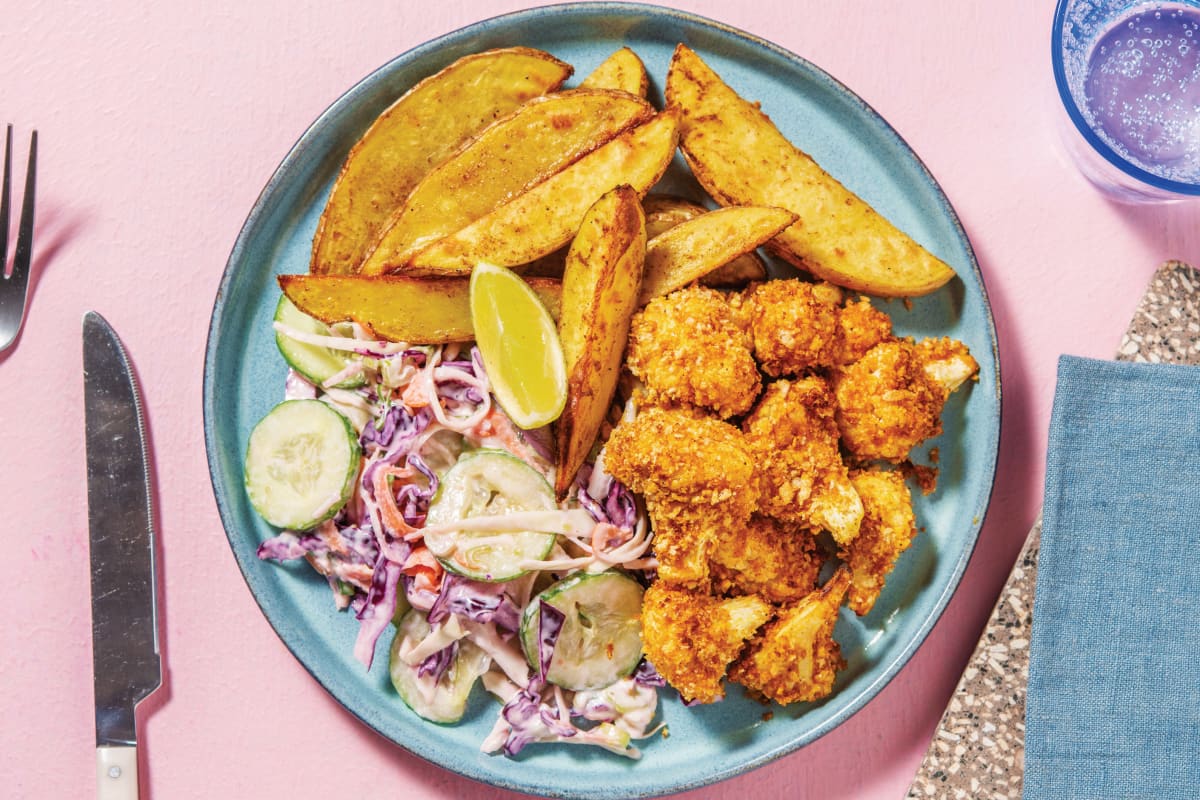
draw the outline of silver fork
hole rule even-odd
[[[10,211],[11,157],[12,149],[12,124],[7,125],[4,159],[3,182],[0,191],[0,351],[7,349],[17,337],[23,322],[26,304],[28,280],[32,251],[37,143],[37,131],[32,132],[22,207],[14,254],[11,274],[5,277],[3,266],[7,264]]]

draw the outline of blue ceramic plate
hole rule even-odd
[[[728,778],[799,748],[838,726],[879,692],[917,649],[953,594],[972,552],[990,495],[998,444],[1000,393],[995,334],[983,282],[969,242],[939,186],[897,133],[857,96],[818,68],[781,48],[703,18],[649,6],[588,3],[526,11],[478,23],[414,49],[376,71],[341,97],[306,131],[267,184],[234,246],[214,307],[206,357],[204,394],[205,434],[213,486],[229,542],[254,596],[279,636],[326,690],[367,725],[412,752],[455,772],[498,786],[556,797],[609,798],[670,793]],[[886,305],[902,335],[950,335],[966,342],[981,364],[980,381],[955,395],[946,407],[944,435],[928,445],[939,449],[941,474],[937,494],[915,500],[922,533],[898,565],[873,613],[861,621],[845,610],[835,631],[848,661],[832,696],[820,703],[775,708],[768,722],[761,704],[746,699],[735,686],[724,703],[685,709],[672,692],[664,691],[662,713],[671,737],[646,740],[642,761],[629,761],[592,748],[536,745],[514,759],[479,753],[479,744],[493,724],[497,706],[478,690],[462,724],[448,728],[424,722],[408,711],[388,683],[384,638],[373,670],[368,673],[351,657],[357,626],[352,616],[335,612],[326,583],[304,565],[281,566],[256,560],[255,547],[274,532],[252,511],[242,488],[243,453],[251,427],[281,398],[286,368],[275,347],[270,320],[279,295],[275,275],[305,272],[317,220],[343,158],[373,118],[414,83],[465,54],[514,44],[542,48],[575,65],[577,81],[617,47],[629,45],[645,60],[658,103],[669,57],[679,41],[691,46],[733,87],[761,104],[786,135],[852,189],[958,271],[959,279],[908,308],[898,301]],[[700,195],[679,159],[663,188]]]

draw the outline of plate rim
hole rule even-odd
[[[967,257],[969,269],[978,284],[984,327],[990,347],[987,355],[995,382],[995,420],[985,453],[972,457],[982,468],[982,481],[987,488],[979,494],[965,542],[945,584],[907,642],[878,668],[878,676],[847,698],[844,707],[811,729],[729,767],[688,779],[652,787],[641,796],[658,796],[706,786],[744,774],[808,745],[843,724],[874,699],[911,659],[942,616],[959,587],[977,545],[995,487],[1002,417],[1002,390],[999,342],[987,287],[971,241],[947,195],[923,160],[894,127],[859,95],[816,64],[779,45],[731,25],[692,12],[637,2],[583,2],[556,4],[514,11],[480,19],[409,48],[354,82],[320,113],[295,141],[263,187],[243,222],[225,265],[213,305],[205,347],[203,389],[203,425],[210,481],[223,529],[246,585],[265,619],[295,659],[338,704],[382,739],[429,763],[475,781],[510,790],[567,798],[609,798],[616,795],[603,788],[594,790],[548,786],[532,782],[515,781],[475,769],[469,761],[450,766],[407,744],[394,740],[342,698],[341,694],[298,653],[256,589],[254,567],[262,562],[244,556],[234,545],[230,524],[236,522],[224,493],[217,443],[215,357],[229,290],[252,237],[268,213],[270,204],[284,183],[283,179],[305,155],[320,131],[343,107],[352,107],[356,96],[391,73],[479,30],[552,16],[594,19],[606,17],[668,18],[737,40],[753,49],[766,50],[824,84],[853,105],[909,157]]]

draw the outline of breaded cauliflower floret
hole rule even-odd
[[[811,532],[798,526],[756,514],[743,527],[718,535],[711,559],[713,586],[716,593],[734,595],[756,595],[771,603],[785,603],[800,599],[816,588],[818,575],[824,559]]]
[[[979,365],[971,355],[966,345],[959,341],[944,337],[924,339],[916,343],[916,350],[923,363],[926,376],[939,386],[947,396],[969,379],[978,373]]]
[[[704,590],[709,586],[711,559],[720,538],[729,527],[738,524],[727,510],[670,498],[646,496],[647,511],[653,533],[653,550],[656,563],[657,581]]]
[[[917,532],[910,492],[900,472],[870,468],[851,473],[851,479],[863,502],[865,514],[858,537],[840,554],[850,569],[851,578],[847,604],[859,617],[869,613],[883,589],[886,577],[893,569],[898,558],[910,545]]]
[[[778,381],[769,385],[759,403],[743,423],[746,439],[759,465],[760,511],[774,518],[830,531],[839,544],[849,543],[857,533],[862,516],[862,505],[851,483],[839,450],[833,393],[823,378],[811,376],[795,381]]]
[[[796,603],[780,610],[776,619],[751,641],[746,652],[729,671],[730,679],[767,698],[783,704],[816,700],[831,694],[836,672],[846,664],[841,656],[840,647],[832,635],[841,602],[850,582],[849,571],[842,566],[824,586]]]
[[[751,337],[754,355],[766,374],[774,377],[799,375],[813,368],[831,365],[836,361],[838,350],[838,305],[841,299],[841,291],[829,284],[816,284],[794,279],[768,281],[754,285],[731,301],[736,307],[737,318]]]
[[[759,598],[752,596],[721,600],[706,595],[657,582],[645,591],[642,610],[643,639],[646,656],[664,678],[688,702],[711,703],[724,697],[723,679],[728,665],[737,658],[744,644],[771,617],[772,607]]]
[[[632,319],[626,360],[629,370],[645,384],[645,401],[655,405],[687,404],[712,410],[723,418],[743,414],[751,407],[761,388],[761,377],[749,349],[747,338],[733,321],[732,311],[721,293],[701,286],[683,289],[653,300]]]
[[[892,338],[892,320],[887,314],[875,308],[866,297],[860,297],[855,301],[849,301],[840,309],[838,317],[839,337],[839,347],[836,364],[845,365],[858,360],[877,344]]]
[[[926,375],[924,358],[910,340],[896,339],[876,345],[859,360],[835,372],[832,379],[837,401],[836,419],[843,443],[852,454],[863,460],[881,459],[897,463],[906,459],[911,449],[920,442],[942,432],[940,415],[946,396],[941,387]]]
[[[631,420],[623,420],[613,431],[605,448],[604,465],[611,474],[634,491],[650,496],[665,496],[711,505],[741,498],[750,489],[754,468],[741,430],[720,420],[696,415],[685,410],[649,407],[642,410]]]
[[[654,534],[659,580],[697,586],[706,584],[714,537],[746,523],[759,497],[751,455],[740,430],[724,422],[680,409],[650,408],[642,410],[633,420],[623,421],[614,429],[604,450],[604,465],[611,475],[645,498]]]

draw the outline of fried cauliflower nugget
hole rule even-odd
[[[711,558],[725,527],[735,524],[728,514],[718,511],[714,513],[709,506],[695,505],[687,501],[656,497],[647,497],[646,503],[653,533],[653,549],[657,567],[657,579],[662,582],[703,589],[709,586]]]
[[[841,291],[829,284],[816,284],[794,279],[768,281],[754,285],[732,301],[738,306],[737,317],[751,337],[754,355],[766,374],[774,377],[799,375],[813,368],[834,364],[838,350],[838,305],[841,300]]]
[[[829,283],[811,283],[796,279],[759,283],[730,298],[736,321],[750,337],[754,354],[764,372],[771,377],[798,376],[811,371],[850,363],[859,359],[873,346],[892,337],[892,321],[887,314],[877,309],[864,297],[842,303],[842,291]]]
[[[896,463],[905,460],[913,446],[942,432],[940,414],[947,395],[926,373],[924,359],[910,340],[896,339],[875,346],[859,360],[836,371],[832,377],[837,406],[836,421],[844,445],[853,455],[865,460],[880,459]]]
[[[848,301],[838,314],[839,336],[839,349],[836,361],[837,365],[846,365],[858,360],[872,348],[878,344],[892,338],[892,320],[887,314],[875,308],[866,297],[860,297],[855,301]]]
[[[719,535],[711,558],[711,568],[714,589],[718,594],[739,595],[756,595],[771,603],[784,603],[798,600],[815,589],[824,558],[810,532],[796,525],[782,522],[756,513],[743,527]]]
[[[681,409],[648,407],[643,409],[631,420],[623,420],[614,429],[605,448],[605,465],[607,470],[634,491],[650,496],[661,496],[711,505],[733,501],[751,508],[755,498],[742,496],[752,489],[753,465],[741,430],[728,423]]]
[[[845,665],[840,648],[832,635],[841,602],[850,584],[849,572],[843,565],[826,584],[799,601],[780,610],[775,620],[766,626],[749,644],[745,653],[729,670],[730,679],[767,698],[783,704],[815,700],[828,696],[831,692],[837,671]]]
[[[608,472],[631,489],[645,497],[654,533],[654,544],[659,580],[689,585],[704,585],[708,578],[710,557],[718,535],[746,523],[759,497],[751,454],[739,429],[727,423],[680,409],[649,408],[642,410],[634,419],[620,422],[605,445],[604,462]]]
[[[722,600],[699,593],[657,582],[645,591],[642,610],[643,639],[646,656],[668,683],[688,702],[711,703],[724,697],[723,679],[729,664],[737,658],[745,643],[772,615],[772,607],[758,597],[750,596]]]
[[[646,402],[656,405],[687,404],[711,410],[723,418],[743,414],[751,407],[761,388],[761,377],[749,348],[748,339],[734,322],[732,311],[722,294],[706,287],[698,286],[679,290],[654,300],[634,316],[630,326],[627,362],[630,371],[643,382]]]
[[[924,339],[916,344],[916,350],[923,363],[926,376],[941,388],[947,396],[969,379],[978,373],[979,365],[962,342],[945,337]]]
[[[942,432],[941,411],[949,395],[978,371],[978,365],[963,343],[947,338],[925,340],[914,344],[910,339],[892,339],[876,345],[857,361],[835,371],[832,377],[838,405],[837,422],[843,443],[852,454],[863,460],[881,459],[896,463],[903,461],[915,445]]]
[[[851,473],[851,479],[863,502],[865,513],[859,536],[839,554],[851,570],[847,604],[857,615],[863,616],[870,612],[883,589],[886,577],[893,569],[898,558],[910,545],[917,533],[910,491],[900,472],[870,468]]]
[[[774,518],[831,532],[837,542],[844,545],[856,537],[863,512],[862,505],[851,483],[839,449],[833,392],[823,378],[812,376],[794,381],[783,380],[770,384],[757,405],[742,423],[747,442],[758,466],[760,494],[759,509]]]

